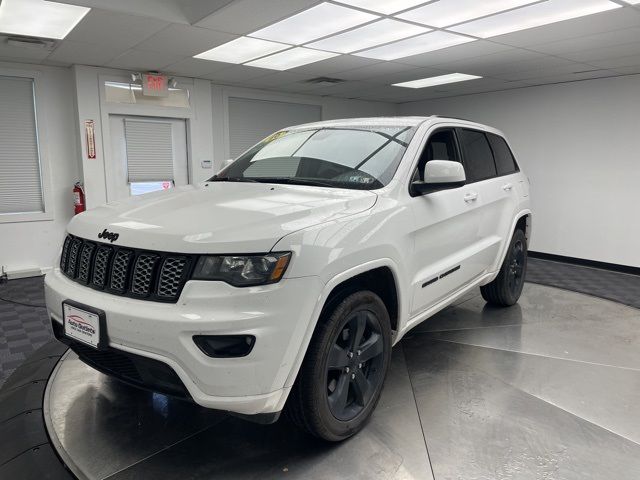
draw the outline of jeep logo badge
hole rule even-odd
[[[109,240],[112,243],[116,241],[119,237],[119,234],[115,233],[109,232],[105,229],[100,233],[98,234],[98,238],[103,239]]]

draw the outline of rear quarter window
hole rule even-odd
[[[486,133],[490,144],[493,151],[498,175],[505,175],[517,172],[519,170],[513,155],[508,145],[504,139],[498,135],[491,133]]]

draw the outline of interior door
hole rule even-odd
[[[412,281],[412,299],[411,316],[416,315],[435,304],[464,284],[472,280],[478,273],[471,263],[473,259],[476,246],[480,240],[481,218],[478,212],[478,203],[473,197],[475,193],[473,186],[463,187],[440,191],[412,198],[411,203],[414,219],[413,233],[414,243]],[[431,160],[442,160],[461,161],[461,157],[453,128],[441,128],[431,134],[420,159],[414,178],[421,177],[426,163]]]
[[[125,199],[132,195],[189,184],[186,124],[184,119],[114,115],[110,115],[109,122],[111,141],[111,153],[105,164],[107,184],[107,200],[112,201]],[[136,171],[138,175],[145,175],[149,178],[141,180],[132,179],[132,171],[130,163],[135,162],[143,167]],[[158,171],[157,175],[151,175],[155,167]],[[166,164],[168,160],[170,166],[167,170]],[[156,157],[157,163],[153,164]]]

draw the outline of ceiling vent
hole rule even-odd
[[[51,50],[55,47],[57,43],[55,40],[47,39],[43,39],[35,37],[21,36],[7,36],[6,39],[6,44],[13,47],[29,48],[34,49],[40,49]]]
[[[336,78],[326,77],[317,77],[315,78],[309,79],[302,82],[302,83],[313,84],[319,86],[329,86],[342,83],[346,80]]]

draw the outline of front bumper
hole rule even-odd
[[[108,344],[111,348],[159,361],[167,365],[175,372],[194,401],[202,406],[249,415],[278,412],[283,408],[290,388],[285,383],[292,370],[322,289],[322,283],[318,277],[284,279],[276,284],[258,287],[236,288],[222,282],[188,281],[177,304],[168,304],[127,298],[93,290],[70,280],[57,269],[47,275],[45,282],[45,292],[48,311],[52,321],[62,324],[62,301],[70,300],[105,311]],[[255,335],[255,346],[248,356],[236,358],[212,358],[205,355],[193,342],[193,335],[228,335],[233,334]]]

